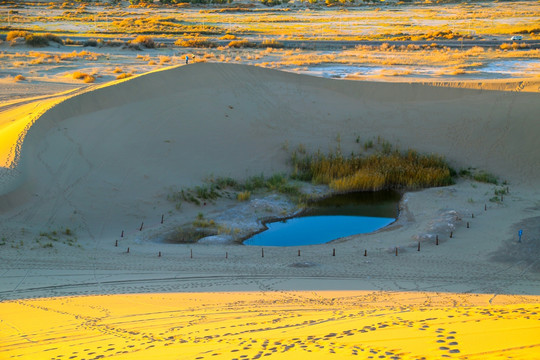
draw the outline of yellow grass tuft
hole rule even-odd
[[[22,75],[18,74],[20,75],[15,76],[14,81],[17,82],[26,80],[26,78]]]
[[[202,48],[212,48],[217,47],[216,43],[206,38],[191,38],[189,39],[180,39],[175,42],[176,47],[177,46],[183,47]]]
[[[16,31],[9,31],[6,36],[6,41],[10,41],[20,37],[25,38],[28,34],[28,32],[15,30]]]
[[[223,36],[219,39],[222,40],[235,40],[238,38],[235,35],[231,34],[227,34]]]
[[[149,36],[143,35],[139,35],[130,43],[135,44],[139,44],[144,46],[147,48],[155,48],[155,43],[153,39]]]
[[[131,77],[134,75],[131,73],[123,73],[119,75],[115,78],[118,80],[124,79],[127,78]]]
[[[237,195],[237,200],[240,201],[245,201],[249,200],[251,196],[251,192],[246,190],[247,191],[239,192]]]
[[[228,45],[229,48],[253,48],[257,46],[256,44],[247,40],[234,40],[236,41],[231,41]]]
[[[159,58],[159,62],[160,60],[159,64],[162,65],[166,63],[170,63],[171,61],[171,57],[167,56],[160,55]]]
[[[95,77],[92,75],[80,72],[81,71],[77,71],[72,74],[72,77],[77,80],[81,80],[81,79],[86,83],[91,83],[95,82]]]

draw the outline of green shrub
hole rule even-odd
[[[167,241],[174,243],[195,243],[200,239],[207,236],[214,235],[218,232],[217,231],[205,228],[197,228],[197,229],[189,227],[186,228],[182,227],[178,227],[174,232],[167,237]]]
[[[200,199],[207,200],[211,200],[216,199],[220,196],[218,192],[216,191],[216,187],[213,183],[209,185],[200,186],[196,186],[194,190],[196,194],[196,196]]]
[[[222,177],[215,179],[214,182],[217,186],[219,189],[228,188],[233,188],[237,186],[238,184],[238,182],[232,178],[228,177]]]
[[[498,184],[498,180],[497,177],[492,174],[482,171],[473,176],[473,179],[480,182],[488,183],[497,185]]]

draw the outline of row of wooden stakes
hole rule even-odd
[[[436,234],[435,245],[439,246],[439,236]],[[418,241],[417,251],[420,251],[421,247],[421,243],[422,242]],[[395,247],[395,256],[398,256],[398,247]],[[261,257],[265,258],[264,257],[264,248],[261,249]],[[190,258],[193,258],[193,251],[194,250],[190,249]],[[336,256],[336,251],[333,247],[332,256]],[[142,231],[144,224],[142,221],[139,231]],[[470,223],[466,221],[466,227],[470,229]],[[299,248],[297,257],[301,257],[301,251]],[[453,231],[451,231],[449,237],[453,239]],[[164,221],[164,215],[162,215],[161,220],[162,225]],[[122,239],[124,236],[124,230],[122,230],[121,235]],[[118,247],[118,240],[115,241],[115,247]],[[363,256],[367,257],[367,249],[366,249]],[[158,252],[158,257],[162,257],[161,251]],[[130,253],[130,249],[128,246],[126,253]],[[228,252],[225,253],[225,258],[228,259]],[[487,207],[485,204],[484,210],[487,211]],[[471,218],[474,218],[474,214],[475,213],[471,214]]]

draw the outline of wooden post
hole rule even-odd
[[[395,256],[398,256],[398,247],[396,247],[395,250]]]
[[[115,245],[115,247],[118,247],[118,240],[116,240]]]
[[[450,238],[454,237],[453,236],[453,232],[451,230],[450,234]]]
[[[474,218],[474,213],[472,213],[472,218]]]
[[[159,252],[158,255],[158,257],[161,257],[161,252]]]
[[[121,235],[122,239],[124,236],[124,230],[122,230]]]
[[[190,250],[190,257],[192,260],[193,256],[193,252],[191,248]]]
[[[228,252],[226,252],[226,254],[225,258],[228,259]]]
[[[264,258],[264,248],[262,248],[261,251],[262,258]]]
[[[470,228],[469,222],[467,222],[467,228]]]
[[[331,256],[335,256],[335,247],[333,250],[333,255]]]
[[[367,248],[364,253],[365,258],[367,255]]]
[[[487,205],[485,203],[485,208],[484,208],[486,212],[487,210]]]
[[[301,255],[301,251],[299,248],[298,253],[298,257],[302,256]]]
[[[504,200],[502,193],[501,196],[501,202],[505,201]]]
[[[418,245],[417,251],[420,251],[420,242],[419,240]]]
[[[436,245],[439,245],[439,242],[438,235],[436,235]]]
[[[142,231],[144,223],[145,222],[142,222],[140,227],[140,231]]]
[[[165,223],[164,222],[164,214],[162,214],[161,220],[161,224]]]
[[[127,251],[127,253],[130,253],[130,248],[128,246]]]

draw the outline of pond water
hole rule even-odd
[[[399,193],[391,191],[382,191],[336,195],[314,203],[299,217],[273,222],[269,222],[265,224],[268,229],[255,235],[244,241],[244,245],[265,246],[300,246],[326,243],[336,239],[352,235],[372,232],[382,228],[394,222],[397,216],[397,205],[401,197]]]
[[[441,75],[441,71],[445,70],[439,66],[419,65],[386,66],[368,65],[322,65],[309,66],[306,70],[298,71],[301,73],[320,77],[331,78],[345,79],[349,77],[374,77],[370,80],[377,81],[384,81],[391,78],[395,75],[400,76],[421,78],[442,77],[449,80],[464,79],[464,74],[450,75]],[[523,77],[534,77],[540,75],[540,61],[536,59],[526,60],[521,59],[519,60],[513,60],[487,61],[485,64],[469,68],[465,78],[472,79],[516,78]],[[401,74],[410,74],[408,75],[399,75]]]

